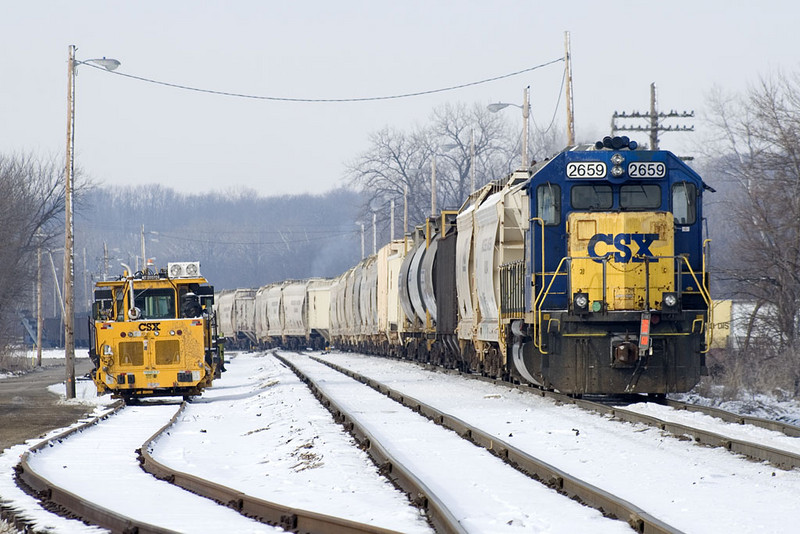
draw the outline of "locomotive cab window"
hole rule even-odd
[[[635,210],[658,209],[661,205],[661,189],[660,185],[654,184],[639,184],[637,185],[622,185],[620,189],[620,208],[625,209]]]
[[[537,187],[537,215],[544,221],[544,225],[550,226],[559,224],[561,212],[561,193],[560,186],[547,183]]]
[[[115,288],[114,291],[116,304],[117,316],[116,321],[120,322],[124,320],[125,314],[125,308],[124,303],[125,295],[125,291],[120,288]]]
[[[680,182],[673,185],[672,190],[672,209],[676,225],[690,225],[696,223],[697,193],[697,188],[693,183],[685,182]]]
[[[169,287],[164,289],[148,289],[135,291],[135,306],[141,310],[142,318],[147,319],[164,319],[175,318],[175,292]]]
[[[573,209],[586,210],[609,209],[613,206],[613,197],[611,185],[574,185],[571,189],[571,203]]]
[[[112,289],[99,289],[95,291],[95,300],[93,304],[93,315],[96,320],[111,320],[113,317],[113,301],[114,297]]]

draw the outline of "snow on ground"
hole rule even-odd
[[[333,352],[323,358],[360,372],[483,429],[547,462],[627,500],[671,525],[686,532],[783,532],[788,525],[800,523],[800,510],[795,504],[800,490],[800,470],[783,471],[765,464],[745,460],[722,449],[702,447],[669,436],[654,428],[615,421],[518,390],[448,374],[427,371],[411,363]]]
[[[141,468],[135,450],[168,421],[180,407],[180,398],[170,404],[150,403],[127,407],[104,421],[62,441],[55,447],[47,447],[30,456],[29,463],[33,470],[67,490],[92,502],[126,516],[171,530],[196,533],[241,532],[254,533],[283,531],[246,517],[230,509],[147,474]]]
[[[625,498],[676,527],[688,532],[732,532],[779,531],[800,521],[795,499],[800,489],[800,471],[780,471],[765,464],[745,461],[723,450],[701,447],[666,436],[652,428],[613,421],[519,391],[441,373],[430,373],[408,363],[336,353],[324,356],[339,364],[348,365],[479,426],[561,468]],[[154,457],[169,465],[287,505],[331,513],[409,532],[429,531],[428,527],[402,495],[375,474],[375,468],[288,370],[265,355],[234,354],[227,373],[188,408],[175,428],[155,446]],[[22,453],[39,439],[5,450],[0,457],[0,498],[25,511],[38,528],[58,532],[99,532],[94,528],[50,514],[39,507],[38,502],[15,487],[12,470]],[[753,403],[738,405],[739,410],[754,415],[800,421],[798,404],[754,399],[767,407],[756,410]],[[102,413],[111,397],[97,397],[92,381],[77,380],[77,399],[63,402],[96,403],[95,413]],[[63,359],[63,351],[53,351],[42,359]],[[689,394],[685,401],[716,404]],[[64,383],[50,388],[64,397]],[[87,456],[84,449],[74,451],[75,457]],[[735,412],[736,406],[715,404]]]
[[[781,432],[748,425],[731,424],[712,416],[687,410],[678,410],[655,403],[639,403],[622,407],[626,410],[654,417],[662,420],[684,425],[721,435],[730,438],[800,454],[800,438],[788,436]]]
[[[492,454],[370,388],[301,354],[283,352],[280,354],[298,367],[369,432],[374,439],[432,490],[467,532],[558,532],[629,533],[630,529],[626,523],[603,517],[599,511],[578,504],[514,469]]]
[[[775,397],[762,394],[750,394],[743,391],[736,400],[723,400],[721,394],[722,386],[713,388],[719,394],[714,398],[705,397],[692,392],[685,394],[674,394],[669,397],[684,402],[713,407],[737,414],[764,418],[800,426],[800,402],[779,391]]]
[[[53,365],[63,365],[65,356],[64,349],[48,349],[42,351],[42,366],[46,367]],[[36,366],[37,350],[27,350],[24,357],[32,366]],[[15,371],[13,372],[0,372],[0,380],[7,378],[16,377],[26,373],[23,371]],[[84,358],[88,359],[88,349],[76,349],[75,354],[77,358]]]
[[[34,532],[53,532],[75,534],[107,532],[106,530],[86,525],[79,521],[63,518],[52,513],[42,508],[38,500],[30,496],[17,487],[14,478],[14,468],[19,462],[21,455],[34,445],[51,438],[66,429],[59,429],[49,433],[41,439],[30,440],[23,444],[17,445],[4,450],[0,456],[0,498],[4,504],[17,511],[20,516],[31,524]],[[91,416],[99,416],[109,410],[99,405]]]
[[[295,376],[270,356],[229,354],[228,371],[188,407],[169,435],[155,443],[153,455],[161,462],[257,496],[293,507],[304,508],[408,532],[431,532],[424,517],[408,501],[405,496],[381,477],[369,459],[341,429]],[[71,477],[75,492],[100,492],[92,498],[101,500],[115,482],[124,487],[125,500],[116,509],[128,506],[131,514],[141,508],[159,509],[148,498],[155,493],[157,502],[174,504],[181,497],[171,496],[173,491],[193,496],[175,487],[138,490],[139,463],[127,461],[136,454],[126,452],[127,446],[89,437],[96,428],[81,433],[82,439],[66,440],[58,461],[47,461],[47,455],[36,455],[37,469],[59,475],[70,461],[90,462],[82,468],[75,464],[68,469],[89,474],[85,478]],[[98,532],[96,528],[55,516],[41,509],[36,501],[15,487],[12,469],[24,451],[39,440],[33,440],[7,450],[0,458],[0,496],[16,508],[25,510],[39,528],[62,532]],[[154,431],[139,428],[144,416],[166,408],[174,413],[175,407],[141,405],[127,408],[101,425],[120,428],[115,434],[124,435],[136,432],[139,447]],[[78,380],[75,400],[64,401],[65,384],[56,384],[48,389],[62,396],[62,402],[111,403],[110,396],[97,397],[92,381]],[[180,531],[224,531],[203,513],[193,515],[204,519],[202,525],[170,525]],[[111,485],[97,483],[98,463],[109,467]],[[239,517],[227,520],[230,527],[238,520],[250,521]],[[246,530],[262,530],[261,524]],[[100,460],[100,454],[113,455]],[[222,513],[234,513],[222,507]]]
[[[296,376],[273,357],[263,354],[240,354],[225,365],[228,371],[201,397],[188,406],[174,428],[154,443],[152,454],[156,460],[177,470],[194,474],[269,501],[410,533],[431,532],[423,516],[411,506],[405,496],[377,473],[377,469],[368,457],[331,417]]]

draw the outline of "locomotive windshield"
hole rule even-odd
[[[635,185],[622,185],[620,189],[620,207],[623,209],[658,209],[661,205],[661,189],[660,185],[654,184],[639,184]]]
[[[613,201],[612,189],[610,185],[574,185],[571,190],[571,201],[573,209],[587,210],[604,209],[611,209]]]
[[[168,319],[176,317],[175,296],[174,290],[170,288],[165,288],[161,289],[155,289],[135,290],[135,307],[141,309],[142,319]]]

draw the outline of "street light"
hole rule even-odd
[[[528,130],[529,108],[529,91],[530,85],[524,89],[523,106],[511,103],[503,103],[499,102],[490,104],[486,107],[489,111],[495,113],[509,106],[519,107],[522,111],[523,121],[522,163],[522,168],[528,168]]]
[[[68,74],[68,109],[65,184],[65,233],[64,278],[64,328],[65,350],[66,384],[66,397],[70,399],[75,398],[74,341],[74,303],[73,298],[74,268],[73,201],[74,179],[74,130],[75,108],[75,73],[78,65],[94,63],[110,71],[116,69],[121,63],[115,59],[104,58],[79,61],[75,59],[76,45],[69,45]]]

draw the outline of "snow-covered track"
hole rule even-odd
[[[275,528],[244,516],[216,503],[155,478],[141,470],[135,454],[142,442],[181,408],[177,404],[159,403],[145,405],[120,407],[111,414],[98,417],[36,445],[23,454],[17,469],[18,484],[29,487],[40,498],[42,506],[64,516],[120,533],[218,532],[223,531],[252,532],[278,532]]]
[[[685,424],[670,419],[670,414],[665,412],[661,417],[636,411],[636,404],[629,407],[613,406],[581,399],[573,400],[577,406],[604,414],[626,422],[647,424],[676,436],[691,436],[696,443],[714,447],[720,447],[757,461],[766,461],[777,467],[784,469],[792,469],[800,466],[800,454],[753,441],[735,437],[732,432],[737,429],[730,423],[728,428],[720,427],[720,431],[714,431],[702,428],[695,424]],[[748,424],[762,428],[770,428],[766,420],[755,418],[747,418],[719,410],[696,406],[691,411],[721,419],[726,422],[738,424]],[[778,424],[779,432],[792,431],[786,427],[796,428],[789,425]],[[675,410],[687,408],[675,405]],[[753,419],[758,419],[754,424]]]
[[[149,452],[153,443],[176,422],[186,406],[185,402],[172,419],[148,439],[139,450],[139,460],[143,469],[157,478],[164,480],[184,489],[212,500],[229,507],[248,517],[256,518],[263,522],[280,527],[288,531],[315,534],[396,534],[396,531],[305,510],[293,508],[251,496],[232,488],[186,473],[170,468],[154,459]]]
[[[525,455],[517,456],[514,448],[503,445],[501,454],[498,445],[481,447],[492,440],[475,429],[462,423],[460,435],[433,424],[425,406],[406,397],[403,403],[407,410],[398,405],[398,398],[388,398],[379,391],[370,392],[367,386],[318,359],[285,353],[277,356],[298,374],[320,400],[379,464],[386,475],[413,497],[425,511],[438,532],[500,532],[519,528],[520,522],[550,522],[545,530],[564,531],[579,530],[631,532],[629,526],[638,532],[680,532],[632,506],[625,508],[613,507],[614,497],[599,489],[586,500],[609,504],[609,509],[596,509],[578,504],[579,498],[568,499],[564,495],[575,496],[573,484],[580,482],[560,471],[546,470],[531,475],[514,466],[515,462],[526,462]],[[493,506],[507,498],[509,492],[520,499],[519,509],[497,513]],[[393,419],[396,414],[406,414],[405,427],[399,436],[383,429],[397,424]],[[474,519],[484,513],[493,515],[494,524],[490,527]],[[455,460],[457,467],[437,466],[441,472],[433,473],[429,463],[446,463]],[[587,521],[581,517],[592,517],[598,524],[576,527],[572,522]],[[483,492],[485,502],[477,503],[468,492]],[[489,457],[493,466],[491,472],[483,465]],[[549,488],[539,482],[538,477],[551,482]],[[442,435],[447,436],[447,445],[442,445]],[[424,423],[408,421],[410,416]],[[504,491],[502,497],[491,492]],[[386,441],[380,442],[376,432]]]
[[[18,484],[35,493],[43,503],[45,507],[116,532],[138,532],[142,534],[151,533],[157,534],[175,532],[164,528],[131,518],[95,503],[61,487],[33,469],[28,461],[32,453],[51,447],[75,434],[79,433],[107,418],[124,408],[124,404],[120,401],[112,405],[111,411],[100,416],[94,417],[77,426],[41,442],[23,454],[16,469]]]
[[[727,422],[743,425],[750,425],[784,434],[793,437],[800,437],[800,427],[795,425],[775,420],[752,416],[744,415],[726,411],[718,408],[689,403],[670,399],[663,399],[663,404],[672,408],[692,412],[697,412],[721,419]]]
[[[491,378],[449,370],[423,364],[423,367],[441,372],[457,374],[466,378],[479,380],[500,385],[552,399],[565,404],[572,404],[580,408],[609,416],[625,422],[645,424],[678,437],[689,436],[697,443],[707,446],[721,448],[757,461],[766,461],[773,465],[782,469],[793,469],[800,466],[800,445],[797,451],[791,451],[735,436],[738,426],[747,425],[782,434],[790,438],[800,437],[800,427],[778,421],[728,412],[720,409],[668,399],[655,400],[655,403],[671,408],[677,413],[681,411],[693,412],[715,418],[731,424],[716,431],[707,430],[694,425],[684,424],[670,419],[665,412],[663,417],[643,413],[636,408],[640,403],[632,403],[628,407],[601,402],[596,402],[587,398],[578,398],[552,391],[543,390],[525,385],[517,385]]]
[[[464,438],[494,454],[513,467],[567,496],[596,509],[608,516],[624,520],[636,531],[642,533],[673,533],[679,530],[659,520],[631,503],[582,480],[537,458],[490,434],[457,418],[361,374],[322,359],[313,359],[370,387],[444,427],[455,432]]]
[[[457,520],[446,506],[427,486],[388,451],[381,444],[373,435],[334,400],[312,379],[305,374],[296,365],[276,353],[276,357],[296,373],[300,379],[307,383],[315,395],[332,414],[355,438],[392,481],[409,494],[418,496],[415,502],[424,509],[430,521],[438,532],[451,533],[466,533]]]
[[[794,496],[800,487],[800,469],[780,470],[765,462],[756,462],[722,448],[698,446],[692,437],[675,437],[655,427],[630,423],[582,409],[570,400],[568,404],[531,388],[516,387],[504,382],[474,379],[457,373],[431,369],[412,362],[367,356],[355,353],[333,351],[315,356],[366,376],[485,431],[497,442],[502,440],[558,468],[626,500],[674,528],[687,532],[750,532],[783,531],[786,525],[800,521],[800,514]],[[693,418],[703,419],[701,428],[722,428],[758,442],[770,442],[776,447],[795,451],[800,444],[796,438],[749,426],[726,423],[703,415],[683,412],[685,420],[694,425]],[[629,406],[654,412],[676,410],[653,403]]]

